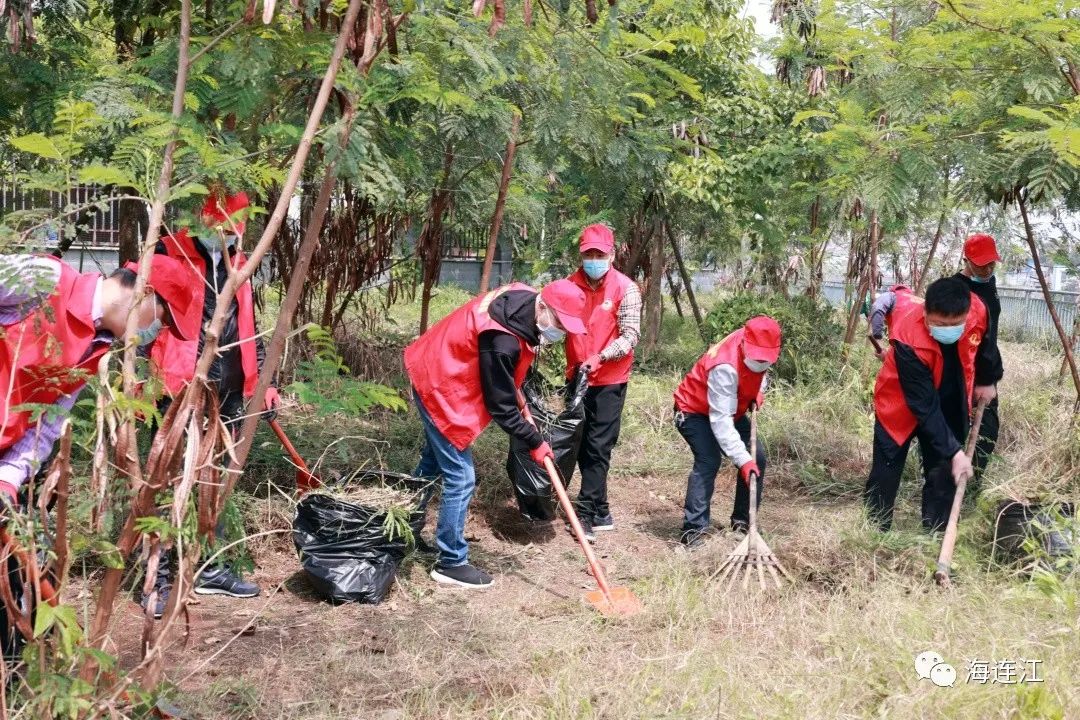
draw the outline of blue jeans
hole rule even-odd
[[[685,502],[683,531],[705,531],[710,525],[710,505],[715,486],[715,479],[725,456],[714,435],[707,415],[688,413],[682,416],[676,411],[676,427],[690,447],[694,461],[688,480]],[[736,483],[734,508],[731,518],[732,523],[749,523],[749,488],[740,478]],[[757,504],[760,505],[763,492],[763,476],[766,471],[765,449],[759,438],[757,445],[757,465],[761,472],[757,486]],[[745,415],[735,421],[735,426],[748,450],[749,449],[750,429],[749,417]]]
[[[414,400],[424,426],[426,440],[419,463],[413,473],[415,477],[430,479],[442,476],[442,492],[435,538],[439,552],[438,565],[445,567],[454,567],[468,564],[468,544],[463,535],[469,504],[475,488],[475,471],[471,449],[458,450],[437,428],[414,389]]]

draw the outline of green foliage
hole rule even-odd
[[[350,415],[363,415],[378,407],[399,411],[406,410],[407,404],[396,390],[381,384],[360,381],[351,376],[350,371],[337,349],[332,335],[323,328],[313,325],[308,327],[308,338],[316,352],[314,358],[300,362],[296,372],[297,379],[286,388],[297,395],[302,403],[313,406],[317,414],[327,416],[342,413]]]
[[[740,293],[719,301],[705,319],[706,325],[715,342],[739,328],[750,318],[757,315],[768,315],[780,324],[783,335],[781,355],[773,371],[776,378],[795,383],[805,383],[817,379],[834,376],[840,366],[840,343],[842,328],[836,320],[833,309],[826,304],[804,296],[785,297],[779,294],[762,294]]]

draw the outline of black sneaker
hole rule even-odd
[[[585,539],[590,542],[595,542],[596,538],[591,518],[583,516],[578,517]],[[567,531],[573,534],[572,526],[568,523],[566,523],[565,527]]]
[[[437,564],[432,570],[430,575],[437,583],[472,589],[479,589],[491,587],[494,581],[492,577],[483,571],[469,564],[465,564],[460,566],[446,567]]]
[[[749,529],[749,526],[747,522],[739,520],[733,520],[731,523],[731,530],[735,533],[744,535],[748,533]]]
[[[249,581],[245,581],[225,566],[209,567],[199,575],[195,582],[194,593],[204,595],[220,594],[238,598],[249,598],[258,596],[260,592],[259,586]]]
[[[697,550],[704,546],[707,536],[706,532],[702,530],[691,529],[683,532],[680,538],[681,544],[688,550]]]
[[[615,527],[613,516],[609,513],[601,516],[594,516],[592,519],[592,526],[594,531],[613,531]]]
[[[154,607],[154,618],[159,619],[163,616],[171,591],[171,585],[161,585],[155,588],[157,595]],[[145,612],[151,596],[144,592],[141,597],[140,604]]]

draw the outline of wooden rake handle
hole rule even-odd
[[[934,575],[935,580],[941,587],[948,587],[950,583],[950,567],[957,537],[959,516],[966,489],[968,478],[956,479],[956,487],[948,521],[940,550]],[[975,450],[978,440],[986,404],[981,402],[976,409],[975,415],[965,448],[965,453],[969,460],[973,459]]]

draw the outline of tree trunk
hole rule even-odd
[[[704,333],[705,333],[702,313],[695,297],[692,285],[692,279],[685,265],[680,248],[669,224],[665,223],[665,227],[667,234],[681,279],[687,296],[688,301],[700,334],[705,340]]]
[[[673,300],[677,314],[682,319],[684,315],[679,297],[679,289],[672,276],[670,268],[665,268],[665,275],[669,284],[669,288],[671,292],[671,296]]]
[[[876,270],[877,250],[879,227],[877,211],[872,209],[870,221],[868,256],[865,269],[858,284],[858,291],[852,301],[846,328],[844,343],[848,345],[853,343],[858,327],[858,320],[861,308],[876,279],[877,274]]]
[[[488,242],[479,287],[479,293],[484,293],[489,289],[490,278],[505,206],[505,202],[512,171],[518,132],[520,127],[521,117],[515,110],[512,120],[510,135],[507,142],[498,192],[495,207],[492,218]]]
[[[118,224],[119,262],[120,266],[129,261],[136,261],[140,254],[140,227],[145,233],[148,229],[149,218],[145,205],[142,201],[135,199],[118,200]],[[134,188],[119,188],[123,194],[136,194]]]
[[[439,182],[433,190],[429,203],[428,217],[421,231],[417,244],[423,271],[423,284],[419,333],[423,334],[429,326],[430,302],[433,288],[437,281],[441,267],[443,236],[443,216],[449,204],[450,196],[448,184],[455,154],[452,142],[445,145],[442,173]]]
[[[660,236],[660,232],[656,225],[661,222],[659,218],[655,218],[653,222],[654,226],[651,236],[649,269],[644,304],[644,347],[647,352],[655,349],[659,339],[662,313],[662,287],[664,264],[664,244]]]
[[[1023,190],[1018,196],[1018,203],[1025,230],[1025,235],[1034,264],[1037,277],[1050,315],[1064,350],[1065,360],[1070,370],[1077,396],[1074,406],[1074,417],[1080,409],[1080,372],[1077,367],[1070,340],[1064,329],[1054,303],[1050,288],[1043,271],[1040,258],[1033,231],[1027,212],[1027,203]]]

